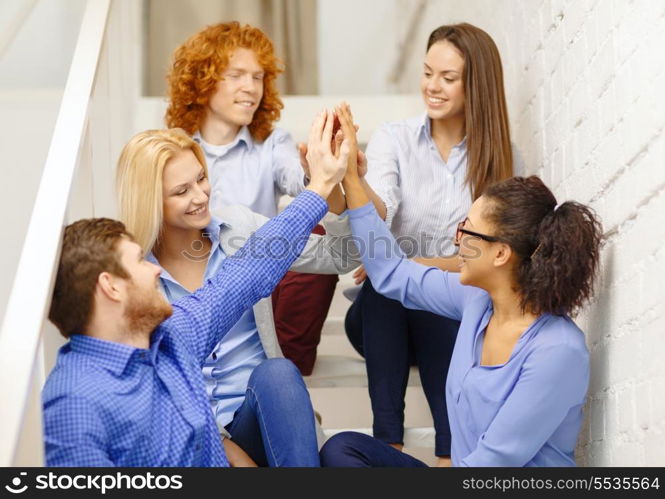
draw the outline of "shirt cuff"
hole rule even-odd
[[[350,219],[357,219],[362,217],[373,212],[376,212],[375,207],[371,201],[366,204],[358,208],[354,209],[348,209],[343,213],[347,213]]]
[[[326,216],[321,223],[325,229],[327,235],[336,236],[343,236],[350,235],[351,231],[349,222],[349,218],[346,211],[339,215]]]

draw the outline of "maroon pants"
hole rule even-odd
[[[338,279],[338,275],[325,275],[288,272],[275,289],[272,296],[275,323],[278,340],[284,356],[295,364],[304,376],[311,374],[316,358],[316,350],[320,340],[322,327],[328,313]],[[312,233],[325,234],[324,228],[317,226]]]

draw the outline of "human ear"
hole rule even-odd
[[[508,245],[504,243],[496,243],[498,247],[495,253],[493,265],[496,267],[501,267],[507,265],[510,260],[513,254],[512,248]]]
[[[119,277],[113,275],[108,272],[103,272],[98,276],[97,286],[97,290],[103,294],[109,300],[118,302],[121,301],[122,294],[124,290],[124,287],[120,281]]]

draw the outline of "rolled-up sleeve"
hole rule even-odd
[[[271,139],[273,141],[272,148],[272,158],[273,176],[274,182],[280,193],[294,197],[301,193],[305,187],[304,182],[304,171],[300,163],[300,158],[297,147],[290,134],[285,131],[277,128],[273,133]]]
[[[366,150],[368,169],[366,180],[375,192],[384,202],[386,209],[386,217],[385,222],[388,227],[392,227],[392,221],[399,207],[401,200],[399,163],[397,153],[395,149],[395,139],[391,134],[388,125],[382,125],[371,137]]]

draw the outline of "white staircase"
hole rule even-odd
[[[312,375],[305,378],[311,397],[314,408],[321,414],[324,434],[329,437],[339,432],[349,430],[372,434],[372,414],[367,387],[367,378],[364,360],[354,349],[347,338],[344,329],[344,317],[351,302],[342,295],[343,290],[353,286],[351,273],[340,277],[329,314],[323,328],[317,359]],[[405,432],[405,451],[429,464],[434,464],[436,460],[434,453],[434,433],[430,411],[421,387],[419,374],[417,368],[411,368],[406,397]]]

